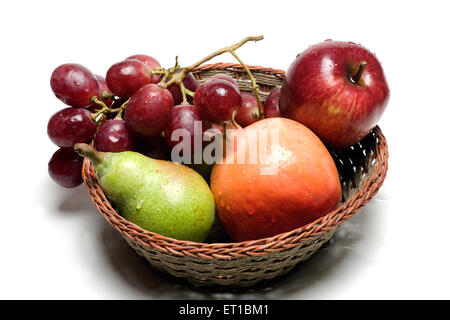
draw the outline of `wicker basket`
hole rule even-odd
[[[251,286],[262,280],[270,279],[288,273],[298,262],[308,259],[324,244],[331,238],[341,224],[357,212],[376,194],[384,180],[387,169],[388,152],[386,140],[377,126],[365,139],[348,149],[338,151],[330,150],[339,171],[343,193],[342,203],[336,210],[308,225],[273,237],[236,243],[230,242],[217,222],[207,243],[197,243],[172,239],[144,230],[120,216],[105,196],[98,183],[96,174],[89,161],[85,159],[83,169],[83,178],[94,204],[112,227],[117,230],[137,253],[147,259],[154,268],[164,271],[176,277],[187,279],[191,283],[198,286],[215,285]],[[235,76],[242,91],[251,91],[251,84],[243,68],[239,65],[227,63],[200,66],[194,73],[200,83],[218,72]],[[260,87],[263,102],[271,89],[282,84],[285,71],[255,66],[249,66]]]

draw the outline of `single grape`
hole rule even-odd
[[[95,75],[95,77],[97,81],[99,86],[99,90],[97,95],[98,99],[110,107],[114,101],[114,99],[113,98],[105,99],[102,98],[102,94],[105,92],[110,95],[112,94],[111,90],[108,87],[106,83],[105,78],[99,75]],[[97,104],[95,104],[96,108],[102,108]]]
[[[241,95],[242,99],[242,103],[238,113],[235,118],[235,120],[240,126],[245,127],[259,120],[259,116],[258,103],[256,97],[252,94],[244,91]]]
[[[50,160],[48,164],[48,171],[51,178],[58,184],[63,187],[68,188],[72,188],[77,186],[82,183],[82,178],[81,171],[83,162],[83,158],[76,153],[72,148],[59,148],[53,155]]]
[[[138,90],[131,98],[125,110],[125,122],[129,129],[139,137],[147,137],[147,138],[159,135],[166,126],[170,110],[173,106],[173,98],[169,91],[154,84],[149,84]]]
[[[202,121],[200,115],[200,111],[198,107],[193,105],[182,104],[173,107],[170,112],[169,116],[169,120],[167,125],[164,131],[166,141],[169,147],[173,148],[174,146],[183,141],[184,138],[172,136],[172,133],[177,130],[185,130],[184,132],[188,133],[190,141],[191,149],[191,154],[195,153],[194,152],[195,124],[197,121],[197,127],[200,131],[198,132],[200,140],[202,139]]]
[[[93,73],[82,65],[70,63],[61,65],[54,70],[51,76],[50,83],[52,90],[57,98],[66,104],[75,107],[85,108],[89,106],[92,98],[98,94],[99,86],[97,81]]]
[[[126,60],[135,59],[133,60],[138,60],[142,62],[147,65],[150,70],[152,70],[156,68],[156,67],[160,67],[160,63],[154,58],[150,56],[146,55],[138,54],[139,55],[134,55],[127,58],[126,59]],[[151,83],[157,83],[162,79],[162,75],[158,74],[151,77],[152,78]]]
[[[215,79],[219,79],[224,80],[231,83],[232,84],[240,91],[239,85],[238,84],[236,80],[230,76],[225,74],[217,74],[215,75],[208,80]]]
[[[200,108],[202,119],[214,122],[224,121],[231,119],[233,112],[239,110],[242,100],[239,90],[234,85],[227,81],[219,79],[212,79],[199,86],[194,97],[195,104]]]
[[[90,113],[86,109],[69,107],[59,111],[52,116],[48,122],[47,131],[49,137],[53,143],[60,147],[69,148],[73,147],[75,143],[88,142],[92,140],[96,130],[96,124],[90,117]]]
[[[109,152],[113,152],[132,151],[135,146],[135,141],[134,134],[128,129],[123,120],[108,120],[102,124],[96,134],[94,141],[94,146],[97,151]]]
[[[171,93],[173,97],[174,101],[174,105],[178,105],[182,103],[182,94],[179,85],[174,83],[167,87],[167,88]],[[188,73],[183,80],[183,85],[184,83],[185,88],[193,92],[197,90],[198,85],[196,80],[193,74],[192,73]],[[188,101],[188,102],[192,103],[193,99],[189,96],[187,97]],[[174,73],[178,73],[182,71],[181,70],[178,70]]]
[[[278,101],[279,101],[280,91],[280,87],[275,87],[277,88],[272,89],[264,104],[264,114],[265,118],[280,117],[281,117],[281,113],[280,113]]]
[[[170,160],[170,150],[166,143],[164,138],[161,135],[150,138],[137,138],[137,145],[136,150],[141,153],[151,158],[161,160]]]
[[[130,97],[137,91],[144,86],[152,82],[152,77],[150,74],[150,69],[142,61],[131,59],[119,62],[111,66],[107,72],[106,77],[106,82],[108,87],[114,94],[124,98]]]

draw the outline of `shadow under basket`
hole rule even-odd
[[[118,231],[132,248],[155,268],[166,272],[178,278],[184,278],[196,286],[218,285],[242,287],[251,286],[263,280],[271,279],[287,273],[298,263],[309,258],[331,238],[341,224],[354,215],[374,196],[381,186],[386,175],[388,155],[386,140],[379,127],[375,127],[362,141],[344,150],[329,150],[339,170],[342,188],[342,201],[337,209],[310,224],[294,230],[268,238],[237,243],[229,242],[221,229],[218,219],[206,244],[173,239],[145,230],[123,218],[108,200],[99,185],[95,171],[88,160],[84,159],[83,178],[94,204],[112,227]],[[252,91],[251,82],[241,65],[226,63],[218,63],[199,67],[194,73],[199,83],[218,73],[230,75],[236,79],[242,91]],[[282,85],[284,71],[256,66],[249,66],[260,88],[260,97],[263,102],[272,88]]]

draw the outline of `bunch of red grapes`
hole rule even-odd
[[[69,188],[82,184],[81,170],[83,159],[73,151],[74,144],[93,141],[95,150],[109,152],[136,151],[150,157],[163,160],[170,160],[170,150],[179,142],[171,140],[172,132],[178,129],[184,129],[190,133],[192,146],[194,137],[194,121],[203,121],[203,131],[213,126],[220,128],[223,122],[232,119],[243,128],[262,118],[256,97],[252,93],[241,92],[236,81],[228,75],[218,73],[199,86],[192,73],[187,73],[181,83],[166,84],[180,69],[176,70],[171,74],[162,69],[158,61],[150,56],[142,55],[135,55],[111,66],[107,72],[106,78],[96,75],[82,65],[76,64],[65,64],[56,68],[52,74],[50,82],[52,90],[58,99],[70,106],[55,113],[49,120],[47,130],[49,138],[60,148],[54,153],[48,165],[50,177],[61,186]],[[275,88],[269,95],[264,105],[264,117],[280,117],[278,106],[279,88]],[[189,95],[186,99],[186,91]]]

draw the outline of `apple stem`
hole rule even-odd
[[[361,61],[359,65],[359,67],[357,73],[354,75],[350,76],[350,80],[354,83],[358,83],[361,78],[364,71],[367,65],[367,62],[365,61]]]

